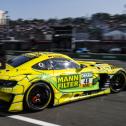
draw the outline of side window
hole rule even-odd
[[[74,69],[79,68],[79,65],[68,59],[62,58],[52,58],[50,61],[51,65],[52,63],[53,69],[58,70],[65,69],[76,68]]]
[[[51,58],[53,59],[45,60],[36,64],[32,66],[33,69],[40,70],[50,70],[54,69],[55,70],[70,69],[75,69],[80,68],[80,66],[71,60],[63,58]]]
[[[71,62],[71,67],[74,68],[79,69],[80,67],[81,66],[75,63],[76,62]]]
[[[46,60],[41,62],[40,62],[32,66],[32,68],[39,70],[48,70],[52,69],[51,65],[48,60]]]

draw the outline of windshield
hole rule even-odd
[[[31,57],[23,56],[19,56],[15,58],[8,61],[7,63],[12,66],[15,67],[17,67],[35,58],[36,57]]]

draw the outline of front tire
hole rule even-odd
[[[32,85],[31,86],[26,93],[24,100],[25,105],[28,109],[29,110],[35,111],[39,111],[47,107],[49,104],[51,100],[52,96],[51,89],[47,84],[41,82],[37,82],[39,83],[36,83]]]
[[[111,92],[116,93],[117,93],[125,89],[126,87],[126,74],[124,72],[120,71],[118,72],[112,77],[110,86]]]

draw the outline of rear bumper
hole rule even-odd
[[[8,111],[10,107],[11,103],[1,100],[0,101],[0,111]]]
[[[15,112],[22,111],[23,109],[23,102],[24,94],[14,94],[2,92],[0,90],[0,111],[4,111]]]
[[[7,76],[1,76],[0,78],[2,78],[2,80],[13,80],[17,81],[16,85],[11,87],[11,85],[7,87],[5,87],[6,85],[4,86],[1,82],[0,89],[0,112],[1,110],[1,109],[6,108],[7,111],[14,112],[22,111],[23,109],[23,103],[24,95],[26,91],[31,84],[27,78],[26,79],[26,75],[22,75],[20,76],[12,77],[8,78],[10,77],[7,78]]]
[[[0,92],[0,111],[4,111],[5,109],[7,112],[10,107],[14,97],[14,95],[5,93],[4,92]]]

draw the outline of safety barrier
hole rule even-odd
[[[96,53],[82,54],[72,53],[64,53],[66,54],[70,56],[70,57],[84,59],[95,59],[108,60],[117,60],[126,61],[126,54],[110,54],[104,53],[100,54]]]
[[[61,52],[57,52],[60,53],[65,54],[73,58],[88,59],[93,59],[108,60],[117,60],[126,61],[126,54],[115,54],[101,53],[103,54],[95,53],[88,53],[86,54],[82,53],[84,54],[80,53],[82,54],[75,53]],[[23,53],[31,52],[33,51],[8,51],[7,54],[10,55],[19,55]]]

